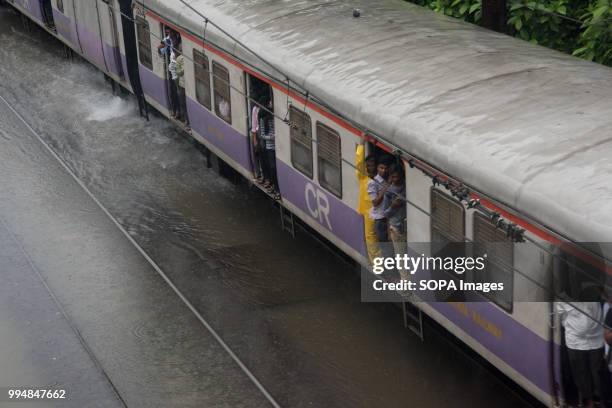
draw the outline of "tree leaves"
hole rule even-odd
[[[508,0],[508,18],[507,22],[508,34],[521,38],[532,43],[549,47],[589,60],[612,66],[612,0]],[[482,0],[408,0],[447,15],[456,17],[477,24],[481,21],[482,13]]]

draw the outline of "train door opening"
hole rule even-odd
[[[402,255],[408,252],[406,226],[406,186],[404,165],[400,158],[389,153],[374,143],[368,142],[366,146],[366,169],[368,177],[377,181],[377,190],[384,189],[382,200],[367,196],[373,204],[377,203],[376,217],[382,217],[383,221],[381,226],[381,222],[375,220],[375,236],[366,237],[366,242],[370,248],[373,240],[377,242],[384,256]],[[407,278],[402,270],[393,275],[392,279]],[[371,179],[368,184],[372,183]],[[370,194],[370,187],[368,193]]]
[[[247,74],[247,104],[249,124],[249,146],[251,159],[253,166],[253,174],[256,181],[259,184],[268,192],[279,199],[275,149],[274,107],[273,92],[271,86],[267,83],[254,76]]]
[[[180,119],[181,115],[178,91],[178,79],[176,71],[176,60],[182,49],[182,41],[180,33],[168,26],[161,24],[161,36],[162,40],[158,46],[158,52],[164,57],[164,75],[166,86],[168,107],[172,118]]]
[[[600,245],[596,243],[581,243],[581,250],[560,248],[556,251],[553,263],[554,294],[556,302],[562,299],[568,303],[561,303],[577,310],[571,319],[575,320],[576,316],[583,317],[592,325],[600,325],[605,327],[605,321],[607,308],[602,305],[602,299],[607,299],[609,293],[606,267]],[[561,396],[565,403],[576,406],[588,406],[588,398],[580,390],[581,385],[587,387],[590,383],[593,390],[599,389],[599,396],[608,407],[612,394],[612,385],[605,366],[599,367],[597,375],[591,372],[592,363],[587,364],[587,368],[581,367],[579,343],[587,343],[586,335],[583,339],[573,326],[566,328],[565,322],[569,312],[565,315],[561,314],[560,323],[557,328],[561,344],[559,355],[553,354],[554,366],[559,366],[560,378],[557,378],[556,369],[551,373],[556,384],[560,386]],[[597,349],[590,351],[595,354],[597,362],[607,366],[611,361],[604,359],[603,347],[600,354]],[[598,377],[603,371],[606,375],[600,379],[596,378],[600,383],[596,386],[593,381],[593,377]],[[570,336],[566,336],[566,330],[571,330]]]
[[[51,0],[41,0],[40,4],[44,23],[51,31],[56,31],[56,26],[54,20],[52,7]]]
[[[375,143],[367,142],[366,147],[365,165],[368,178],[373,179],[377,176],[379,164],[385,164],[387,169],[384,182],[388,187],[382,202],[383,212],[386,218],[386,236],[388,243],[383,243],[385,250],[379,252],[384,256],[403,255],[409,253],[407,234],[407,209],[406,170],[401,157],[391,155]],[[415,304],[403,300],[402,305],[403,321],[404,327],[409,329],[423,341],[424,337],[423,326],[423,316],[420,308]],[[365,227],[365,239],[369,257],[378,256],[380,233],[373,225]],[[408,271],[399,268],[390,276],[385,276],[386,280],[410,280],[410,275]]]
[[[137,99],[140,115],[149,121],[148,106],[145,97],[140,77],[139,66],[142,60],[143,65],[151,62],[151,44],[150,39],[149,26],[144,19],[144,11],[137,4],[133,4],[131,0],[118,0],[119,9],[117,11],[118,15],[121,20],[120,26],[122,31],[123,43],[123,47],[125,58],[125,64],[122,60],[122,67],[125,75],[128,79],[133,92]]]

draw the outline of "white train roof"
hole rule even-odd
[[[399,147],[424,159],[448,173],[507,205],[517,209],[550,228],[579,242],[612,242],[612,69],[452,19],[400,0],[359,1],[255,0],[185,0],[189,4],[337,111]],[[180,25],[196,33],[203,33],[203,19],[178,0],[146,0],[145,4]],[[242,50],[209,25],[207,31],[209,38],[257,66],[265,67],[260,60]],[[353,7],[361,10],[361,18],[352,17]]]

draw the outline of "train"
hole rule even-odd
[[[512,290],[479,302],[420,302],[418,308],[545,406],[563,406],[571,399],[564,362],[562,329],[554,310],[554,297],[542,294],[546,301],[515,300],[532,280],[548,282],[558,273],[558,248],[587,264],[595,259],[606,277],[611,271],[609,254],[590,250],[583,243],[612,243],[612,69],[432,12],[405,1],[252,0],[7,0],[13,7],[53,35],[124,88],[134,93],[145,110],[148,105],[170,118],[166,60],[156,51],[167,28],[180,37],[185,64],[187,110],[193,137],[249,181],[253,179],[254,165],[249,129],[254,87],[268,89],[272,98],[276,133],[276,165],[281,205],[357,263],[368,265],[363,215],[360,211],[359,147],[367,154],[387,153],[404,163],[407,205],[406,209],[407,241],[428,242],[437,239],[460,241],[491,239],[510,243],[510,250],[502,255],[513,271],[505,282]],[[576,273],[569,265],[564,273]]]

